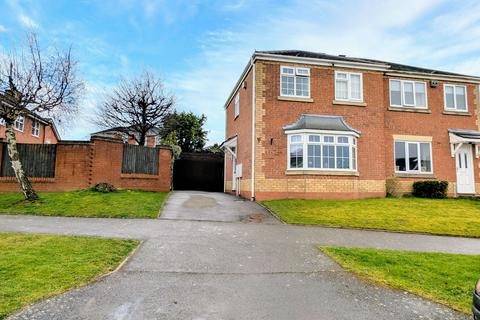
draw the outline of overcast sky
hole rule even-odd
[[[169,90],[176,94],[179,110],[189,110],[207,115],[210,144],[224,139],[224,116],[223,105],[229,93],[254,50],[297,49],[378,59],[480,76],[480,1],[409,0],[357,1],[281,1],[241,0],[234,1],[156,0],[49,0],[0,0],[0,50],[7,50],[20,43],[27,30],[34,30],[39,34],[41,45],[65,47],[73,44],[74,54],[80,63],[80,73],[87,85],[87,92],[81,104],[81,112],[74,122],[61,136],[66,139],[85,139],[96,129],[87,119],[97,105],[102,92],[114,86],[121,75],[126,76],[137,74],[144,68],[152,69],[163,79]]]

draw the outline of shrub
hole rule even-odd
[[[99,183],[95,185],[94,189],[95,191],[105,193],[109,193],[115,191],[116,189],[114,186],[108,183]]]
[[[399,180],[397,177],[390,177],[386,179],[386,196],[388,197],[392,197],[397,198],[401,196],[401,194]]]
[[[412,191],[413,196],[423,198],[438,198],[438,199],[447,197],[448,181],[418,181],[413,184],[413,193]]]

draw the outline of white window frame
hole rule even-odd
[[[389,79],[389,102],[391,107],[406,108],[410,108],[428,110],[428,93],[427,84],[425,81],[409,80],[393,79]],[[417,106],[416,99],[416,83],[423,83],[425,90],[425,106]],[[400,105],[392,103],[392,96],[391,85],[392,81],[400,82],[400,89],[401,103]],[[411,83],[413,86],[413,104],[405,104],[405,95],[404,84],[406,83]]]
[[[15,130],[20,132],[24,132],[25,124],[25,117],[23,116],[18,116],[14,123],[14,128]],[[21,125],[21,130],[20,127],[20,123]]]
[[[310,83],[311,79],[310,68],[300,67],[284,66],[280,66],[280,96],[285,97],[303,98],[308,99],[311,97],[311,85]],[[286,76],[293,77],[294,80],[293,84],[294,94],[292,95],[283,94],[282,89],[282,76]],[[298,77],[307,78],[308,80],[308,96],[298,95],[297,92],[297,79]],[[293,74],[286,73],[282,73],[284,68],[291,69],[293,69]],[[306,74],[300,74],[298,73],[303,72],[306,71]]]
[[[401,140],[394,140],[394,147],[393,158],[394,170],[396,174],[409,174],[428,175],[433,174],[434,170],[433,164],[432,141],[423,141]],[[396,142],[401,142],[405,143],[405,158],[406,164],[405,162],[406,171],[398,171],[396,168],[396,162],[395,164],[396,159],[395,155],[396,155]],[[425,143],[429,144],[429,148],[431,165],[431,170],[427,172],[428,171],[421,171],[421,151],[420,144]],[[416,144],[417,146],[419,163],[418,170],[409,170],[409,155],[408,144]]]
[[[449,111],[459,112],[463,112],[467,113],[468,111],[468,98],[467,87],[466,85],[448,84],[444,84],[443,88],[444,94],[444,110]],[[465,96],[465,104],[466,108],[465,110],[461,110],[457,109],[457,95],[456,93],[457,87],[462,87],[464,88]],[[451,87],[453,88],[454,102],[454,108],[448,108],[447,104],[446,91],[446,87]]]
[[[234,100],[234,119],[235,119],[239,116],[240,110],[240,96],[238,91],[237,93]]]
[[[32,128],[31,132],[32,136],[37,137],[39,137],[40,133],[40,122],[36,120],[32,120]]]
[[[5,120],[2,118],[0,118],[0,126],[5,126],[6,124]]]
[[[341,71],[335,71],[335,80],[334,82],[335,86],[334,91],[335,89],[335,100],[340,101],[348,101],[359,102],[363,102],[363,75],[364,74],[360,73]],[[351,75],[358,75],[360,78],[360,99],[356,99],[351,97]],[[345,80],[347,83],[347,97],[346,99],[337,97],[337,80],[339,81],[343,81]],[[338,74],[343,74],[348,75],[346,79],[337,79]]]
[[[287,136],[287,170],[292,171],[319,171],[330,172],[334,171],[343,172],[350,172],[354,173],[358,172],[358,135],[352,132],[346,131],[308,130],[292,130],[286,132]],[[320,159],[321,163],[321,168],[308,168],[308,144],[317,145],[321,145],[321,149],[326,145],[335,147],[335,168],[323,168],[323,149],[321,153]],[[303,144],[303,168],[292,168],[290,162],[290,144]],[[336,149],[337,146],[349,146],[349,169],[340,168],[336,168],[337,164]],[[309,142],[309,135],[316,135],[320,136],[320,142]],[[295,135],[301,136],[301,141],[291,143],[291,136]],[[324,142],[324,136],[333,136],[335,140],[331,143]],[[338,137],[348,137],[348,143],[338,143]],[[355,157],[351,156],[353,155],[352,149],[355,149]]]

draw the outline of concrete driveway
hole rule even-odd
[[[440,305],[404,292],[372,285],[344,271],[317,249],[316,245],[339,245],[427,251],[457,252],[471,254],[480,252],[480,240],[407,234],[326,228],[291,226],[282,224],[209,222],[211,221],[95,219],[13,216],[0,216],[0,231],[71,234],[145,239],[143,243],[132,258],[117,273],[91,284],[36,304],[13,316],[12,319],[243,319],[307,320],[320,319],[468,319],[464,315]],[[163,214],[171,215],[167,205]]]
[[[256,203],[237,197],[223,193],[219,193],[196,191],[177,191],[171,193],[164,206],[160,219],[179,220],[214,221],[255,223],[276,224],[281,223],[276,219],[266,210]]]

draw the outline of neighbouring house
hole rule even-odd
[[[15,135],[18,143],[39,144],[55,144],[60,140],[60,136],[53,121],[50,119],[44,118],[34,113],[30,112],[17,118],[14,124]],[[0,142],[5,140],[5,121],[0,118]]]
[[[255,51],[225,103],[226,125],[224,190],[244,197],[259,200],[283,198],[357,198],[385,196],[387,179],[397,176],[400,192],[410,193],[412,182],[420,180],[445,180],[449,182],[449,196],[472,195],[480,192],[479,159],[480,152],[479,109],[479,77],[440,71],[375,60],[301,51],[288,50],[284,51]]]
[[[130,129],[123,127],[115,127],[111,128],[93,133],[92,132],[91,137],[96,137],[116,139],[121,139],[124,143],[138,145],[138,143],[135,138],[136,132],[129,133]],[[148,130],[144,146],[153,147],[160,145],[160,129],[156,128]]]

